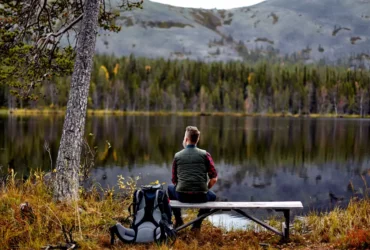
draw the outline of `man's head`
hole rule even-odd
[[[193,126],[188,126],[186,129],[183,143],[184,149],[187,145],[191,144],[192,145],[196,145],[198,143],[200,135],[200,132],[197,127]]]

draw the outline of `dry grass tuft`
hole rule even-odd
[[[309,226],[311,230],[310,233],[310,237],[314,242],[335,243],[337,247],[344,248],[369,249],[370,237],[366,238],[365,236],[370,236],[370,202],[369,198],[364,200],[353,200],[349,203],[348,208],[344,210],[337,208],[330,212],[325,214],[312,214],[307,217]],[[362,243],[365,247],[362,248]]]
[[[92,189],[89,193],[82,191],[80,201],[73,203],[54,203],[52,196],[52,190],[43,183],[43,173],[38,172],[33,174],[32,178],[24,182],[16,181],[15,175],[10,176],[4,189],[0,190],[0,249],[40,249],[44,246],[65,243],[65,239],[62,232],[62,226],[68,230],[72,228],[73,238],[79,245],[81,249],[158,249],[162,250],[173,249],[208,249],[212,250],[219,249],[327,249],[331,247],[346,249],[368,249],[370,245],[370,203],[369,199],[351,202],[346,210],[335,209],[331,212],[326,214],[312,214],[307,217],[305,223],[295,223],[290,243],[285,244],[280,243],[280,237],[268,232],[256,232],[249,230],[243,230],[229,232],[213,226],[206,220],[200,233],[193,232],[189,230],[180,231],[178,238],[173,247],[155,244],[137,245],[131,245],[119,243],[112,247],[108,230],[117,220],[121,220],[127,216],[127,208],[132,199],[123,197],[119,198],[108,195],[102,196],[103,190]],[[27,201],[31,208],[21,211],[20,206]],[[188,220],[194,217],[196,213],[190,211]],[[276,220],[272,220],[270,224],[277,224]],[[131,184],[130,191],[135,187]]]

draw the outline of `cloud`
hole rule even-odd
[[[154,2],[158,2],[160,3],[167,4],[175,6],[186,7],[200,8],[211,9],[215,8],[220,9],[228,9],[253,5],[265,1],[263,0],[210,0],[154,0]]]

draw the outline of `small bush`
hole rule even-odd
[[[354,229],[350,231],[349,231],[347,235],[340,239],[337,245],[337,247],[347,249],[369,249],[370,247],[370,229]]]

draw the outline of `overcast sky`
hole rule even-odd
[[[175,6],[186,7],[201,8],[210,9],[214,8],[221,9],[228,9],[253,5],[265,1],[263,0],[151,0],[153,1],[171,5]]]

